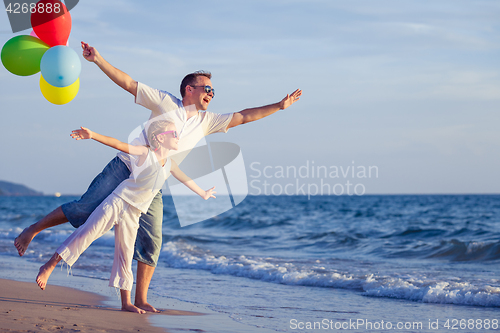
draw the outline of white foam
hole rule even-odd
[[[388,297],[407,299],[429,303],[440,303],[494,307],[500,306],[500,288],[487,285],[485,280],[482,285],[474,285],[468,282],[459,282],[438,280],[409,281],[405,281],[400,278],[373,278],[364,285],[365,295]]]

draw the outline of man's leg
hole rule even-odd
[[[73,227],[77,228],[84,223],[90,215],[111,192],[124,180],[130,176],[130,172],[125,164],[116,156],[114,159],[110,161],[99,175],[95,177],[86,192],[80,199],[64,204],[53,211],[39,221],[26,228],[15,240],[14,244],[20,256],[24,255],[32,239],[41,231],[45,229],[65,223],[69,221]]]
[[[138,260],[136,284],[136,292],[134,304],[141,309],[152,312],[160,312],[147,302],[147,296],[148,290],[156,266],[161,248],[162,236],[163,206],[162,195],[161,190],[155,197],[148,210],[147,214],[141,214],[139,221],[139,227],[135,244],[134,260]]]
[[[146,313],[147,312],[143,310],[138,308],[131,303],[131,291],[121,289],[120,291],[122,306],[122,311],[127,311],[142,314]]]
[[[140,308],[152,312],[160,312],[148,303],[147,299],[147,295],[150,283],[155,270],[155,267],[139,261],[137,263],[137,277],[136,284],[135,305]]]
[[[68,220],[65,215],[61,207],[60,206],[40,220],[26,228],[22,231],[20,235],[16,238],[14,243],[17,250],[20,256],[23,256],[33,238],[40,232],[45,229],[59,225],[68,222]]]

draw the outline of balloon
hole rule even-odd
[[[30,36],[37,37],[35,38],[39,39],[34,30],[32,30],[30,34]],[[69,46],[69,38],[67,42],[66,41],[66,46]]]
[[[76,52],[72,49],[66,46],[59,46],[61,45],[50,48],[44,55],[41,60],[40,65],[41,72],[46,81],[51,85],[57,87],[65,87],[70,85],[77,80],[81,72],[81,62]]]
[[[24,35],[20,35],[10,39],[10,40],[6,42],[1,51],[1,60],[5,68],[12,73],[21,76],[27,76],[35,74],[40,71],[40,62],[45,52],[49,49],[48,45],[39,39],[31,36]]]
[[[79,90],[80,82],[79,78],[72,84],[66,87],[58,88],[60,87],[55,87],[51,85],[40,75],[40,88],[42,93],[46,99],[50,102],[54,104],[60,105],[68,103],[73,100],[76,96]]]
[[[42,40],[51,46],[62,45],[66,45],[71,31],[71,16],[65,5],[61,2],[57,0],[40,0],[37,4],[36,11],[31,14],[31,24],[36,35]],[[40,8],[44,10],[38,10]]]

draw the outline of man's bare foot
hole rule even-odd
[[[36,235],[36,233],[32,230],[32,226],[29,226],[23,230],[19,236],[15,239],[14,244],[15,246],[18,251],[19,256],[23,256],[25,253],[29,245],[32,240]]]
[[[45,289],[48,279],[56,265],[53,265],[50,261],[40,267],[39,272],[36,278],[36,282],[43,291]]]
[[[147,312],[139,308],[132,304],[125,304],[127,305],[122,305],[122,311],[127,311],[135,313],[143,314]]]
[[[158,310],[148,303],[142,304],[140,304],[136,303],[135,306],[146,311],[156,313],[158,313],[162,311]]]

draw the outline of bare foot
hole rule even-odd
[[[149,312],[158,313],[162,311],[158,310],[148,303],[142,304],[140,304],[136,303],[135,306],[137,306],[139,308]]]
[[[50,260],[49,262],[40,267],[39,272],[36,278],[36,282],[43,291],[45,289],[48,279],[56,265],[51,264]]]
[[[139,308],[132,304],[125,304],[127,305],[122,305],[122,311],[127,311],[135,313],[143,314],[147,312]]]
[[[16,248],[18,251],[19,256],[23,256],[25,253],[29,245],[32,240],[36,235],[36,233],[32,231],[32,226],[29,226],[23,230],[19,236],[15,239],[14,244]]]

